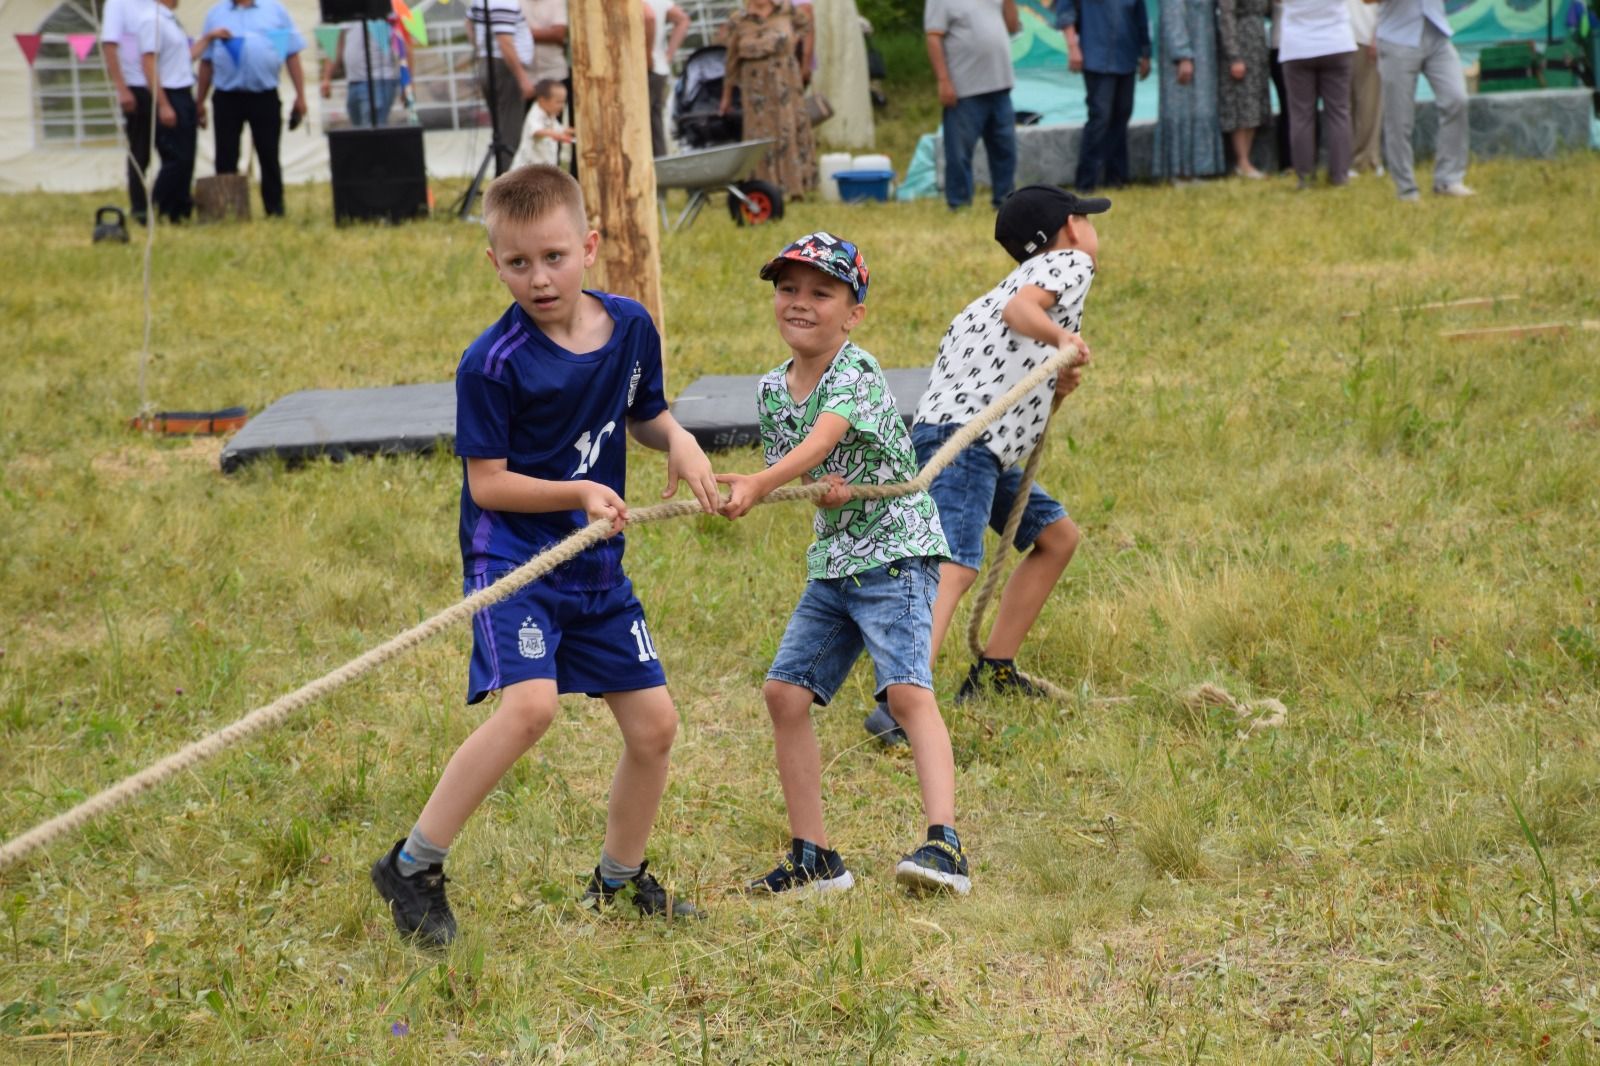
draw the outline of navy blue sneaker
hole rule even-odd
[[[1019,695],[1030,698],[1044,698],[1048,694],[1019,671],[1011,661],[980,658],[970,669],[954,700],[955,704],[961,704],[990,692],[997,695]]]
[[[632,878],[617,885],[611,885],[601,876],[598,867],[592,872],[582,900],[586,906],[600,907],[622,903],[631,904],[641,917],[664,914],[671,918],[702,917],[697,908],[686,900],[672,896],[647,870],[646,862],[641,862],[639,872]]]
[[[886,705],[879,702],[864,721],[864,727],[867,732],[886,746],[894,746],[909,743],[906,734],[890,713]]]
[[[947,891],[960,895],[969,894],[971,886],[967,860],[963,850],[958,846],[931,840],[923,843],[911,853],[901,859],[896,868],[896,881],[915,893]]]
[[[854,886],[854,879],[837,851],[819,847],[809,842],[796,839],[792,842],[791,849],[771,872],[747,884],[746,892],[750,894],[776,895],[781,893],[816,894],[845,891]]]
[[[409,877],[401,874],[396,863],[398,854],[405,842],[402,838],[371,867],[371,879],[375,888],[388,905],[397,930],[405,937],[431,947],[445,947],[457,935],[457,925],[446,896],[445,885],[448,881],[441,864],[434,864]]]

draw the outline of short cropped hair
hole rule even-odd
[[[582,191],[578,181],[562,169],[547,165],[526,165],[506,172],[491,183],[484,197],[484,221],[491,234],[495,225],[500,222],[525,223],[540,219],[557,210],[569,211],[580,233],[588,228]]]
[[[536,82],[534,89],[534,96],[539,99],[545,99],[549,97],[555,88],[559,87],[564,89],[565,85],[563,81],[551,78],[545,78]]]

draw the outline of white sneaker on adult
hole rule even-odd
[[[1437,195],[1464,198],[1475,196],[1477,192],[1459,181],[1446,186],[1435,188],[1434,192]]]
[[[1398,194],[1398,201],[1406,203],[1418,203],[1421,199],[1419,190],[1412,190],[1408,192]]]
[[[1373,174],[1379,178],[1385,176],[1386,172],[1385,168],[1382,163],[1378,163],[1375,167]]]

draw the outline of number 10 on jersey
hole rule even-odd
[[[638,661],[647,662],[659,658],[644,619],[638,619],[632,623],[630,630],[636,642]]]

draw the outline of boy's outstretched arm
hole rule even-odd
[[[627,521],[626,502],[608,486],[589,480],[561,481],[541,479],[510,471],[504,458],[495,459],[468,457],[466,461],[468,487],[475,504],[486,510],[527,513],[547,513],[582,509],[591,521],[609,517],[613,522],[613,533],[621,532]]]
[[[839,414],[825,412],[818,416],[815,426],[802,442],[776,463],[760,473],[752,475],[730,474],[716,475],[716,481],[732,486],[730,496],[721,509],[722,514],[730,519],[741,517],[774,489],[806,474],[817,466],[833,451],[850,427],[850,422]]]
[[[686,482],[705,513],[716,514],[722,502],[712,466],[693,435],[679,425],[669,411],[663,411],[654,418],[644,421],[629,420],[629,429],[634,439],[644,446],[667,453],[667,484],[662,494],[663,499],[675,496],[680,478]]]
[[[1081,336],[1057,324],[1047,311],[1059,301],[1056,294],[1036,285],[1023,285],[1007,303],[1002,313],[1005,324],[1015,332],[1043,344],[1058,348],[1070,346],[1078,350],[1078,358],[1057,374],[1057,395],[1066,395],[1075,389],[1079,382],[1082,367],[1090,362],[1090,348]]]

